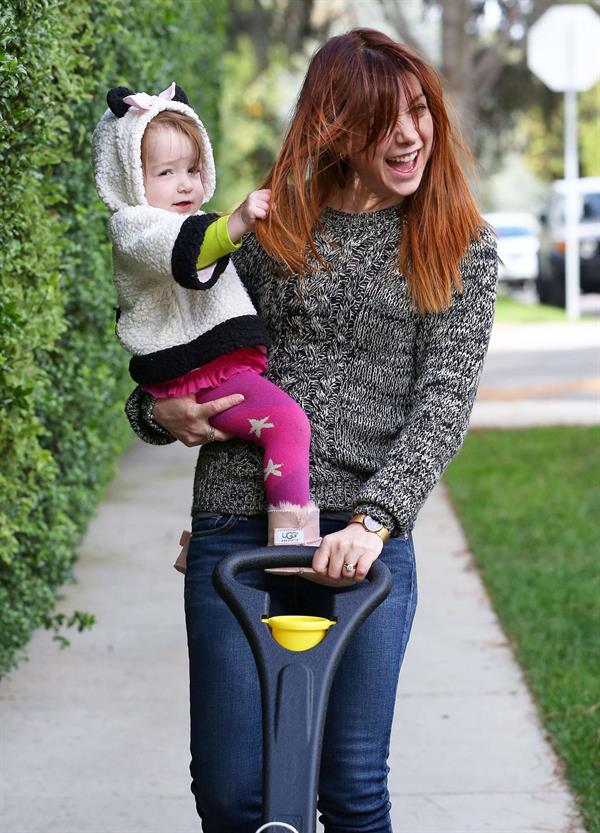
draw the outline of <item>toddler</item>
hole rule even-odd
[[[113,246],[113,275],[118,297],[117,334],[123,347],[133,355],[129,366],[132,379],[157,398],[194,395],[198,404],[239,392],[245,401],[211,418],[211,426],[263,447],[264,488],[268,506],[268,544],[319,544],[319,512],[309,496],[309,421],[298,403],[264,377],[270,338],[228,256],[241,244],[241,237],[268,214],[270,191],[253,191],[233,213],[221,217],[199,210],[212,196],[216,185],[212,147],[205,129],[181,88],[174,83],[156,97],[119,87],[108,91],[108,107],[93,135],[94,169],[98,194],[112,212],[108,227]],[[184,550],[174,566],[185,572]]]

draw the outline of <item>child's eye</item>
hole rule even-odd
[[[200,173],[200,169],[197,167],[191,167],[188,172],[191,174],[196,175]]]
[[[172,171],[171,169],[166,169],[164,170],[159,172],[159,176],[164,176],[173,172]]]

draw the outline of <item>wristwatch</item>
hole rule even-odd
[[[361,514],[356,514],[350,519],[349,524],[356,523],[361,524],[366,531],[377,534],[380,537],[384,544],[390,539],[391,535],[390,531],[379,521],[369,515]]]

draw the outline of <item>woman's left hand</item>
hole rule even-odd
[[[367,531],[359,523],[353,523],[341,530],[323,537],[321,544],[313,556],[312,568],[321,575],[335,580],[344,579],[353,579],[361,582],[365,577],[374,561],[378,558],[383,548],[383,542],[377,534]],[[348,569],[348,565],[352,565],[355,569]]]

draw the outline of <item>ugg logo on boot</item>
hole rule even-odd
[[[304,544],[304,530],[295,528],[276,528],[274,531],[274,541],[275,545],[300,545]]]

